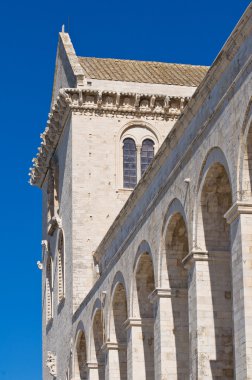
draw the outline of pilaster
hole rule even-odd
[[[252,379],[252,365],[251,361],[252,353],[252,304],[251,302],[252,296],[252,214],[252,203],[236,201],[224,216],[230,225],[232,260],[233,299],[234,342],[235,354],[235,376],[236,380],[248,379]]]

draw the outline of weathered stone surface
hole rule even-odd
[[[43,142],[32,172],[31,182],[41,187],[43,192],[43,269],[43,348],[44,380],[49,380],[55,370],[59,379],[183,380],[194,379],[252,379],[252,259],[252,126],[252,5],[250,5],[211,68],[185,108],[184,104],[196,88],[176,86],[134,83],[97,80],[90,83],[78,63],[68,35],[60,35],[58,66],[56,71],[54,95],[61,87],[73,87],[63,89],[51,111],[48,126],[42,138]],[[146,138],[153,139],[156,156],[134,190],[123,188],[123,138],[133,138],[136,143],[138,167],[142,141]],[[53,353],[53,370],[48,371],[47,352]]]

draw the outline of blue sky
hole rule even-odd
[[[72,2],[46,0],[39,2],[23,0],[21,3],[15,0],[11,2],[2,1],[0,7],[1,57],[0,62],[1,84],[1,117],[0,122],[2,145],[0,150],[2,215],[0,222],[1,240],[0,293],[1,306],[0,321],[0,380],[41,380],[41,273],[36,266],[36,262],[41,256],[41,191],[28,185],[28,168],[40,142],[39,135],[44,130],[49,110],[58,33],[63,23],[69,31],[77,54],[85,56],[108,57],[210,65],[248,4],[248,0],[175,1],[167,0],[156,1],[130,0],[122,2],[113,0],[77,1]]]

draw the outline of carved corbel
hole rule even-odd
[[[100,108],[102,104],[102,91],[100,91],[98,92],[97,101],[97,106]]]
[[[150,108],[153,110],[154,109],[156,97],[153,95],[152,97],[151,95],[150,104]]]
[[[43,263],[41,261],[37,261],[37,265],[38,269],[43,270]]]
[[[166,98],[165,96],[164,105],[164,109],[165,111],[169,111],[170,105],[170,98],[168,95]]]
[[[118,108],[120,104],[120,93],[117,93],[116,96],[116,107]]]
[[[185,98],[181,98],[180,101],[180,111],[182,112],[184,108]]]
[[[135,99],[135,104],[134,105],[135,107],[139,107],[140,101],[140,95],[138,94],[136,94]]]

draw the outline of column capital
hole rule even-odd
[[[87,362],[86,365],[87,369],[98,369],[98,363],[96,362]]]
[[[236,201],[229,209],[225,214],[224,216],[226,219],[227,223],[231,224],[239,215],[244,214],[252,214],[252,202],[244,201]]]
[[[139,327],[144,326],[153,325],[154,321],[154,319],[152,318],[138,318],[130,317],[123,323],[123,327],[124,326],[126,330],[130,328],[131,327]]]
[[[185,288],[166,288],[168,289],[162,288],[156,288],[149,296],[150,302],[153,303],[157,302],[160,298],[176,298],[183,297],[187,296],[187,289]]]
[[[186,269],[189,269],[193,263],[197,262],[198,261],[209,261],[209,256],[208,251],[204,251],[196,247],[195,247],[186,255],[182,261],[182,263]]]
[[[123,343],[114,342],[110,342],[109,341],[105,342],[102,346],[103,347],[101,347],[104,352],[107,352],[111,350],[125,350],[127,347],[127,345]]]

